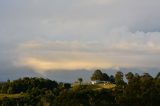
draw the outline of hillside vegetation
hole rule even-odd
[[[91,80],[95,80],[108,81],[111,83],[103,84],[105,83],[89,84],[84,84],[82,78],[78,78],[79,84],[73,86],[72,84],[68,83],[58,82],[47,79],[41,78],[31,78],[27,77],[18,79],[13,81],[8,80],[7,82],[0,83],[0,105],[3,106],[158,106],[160,105],[159,100],[160,102],[160,73],[158,73],[156,77],[153,77],[147,73],[142,74],[144,75],[134,74],[130,72],[126,74],[125,75],[121,72],[120,71],[115,74],[116,75],[111,77],[106,74],[107,73],[103,73],[99,70],[96,70],[91,77]],[[128,83],[124,82],[123,78],[125,76],[128,81]]]

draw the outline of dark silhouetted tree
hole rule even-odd
[[[155,78],[158,79],[160,79],[160,71],[156,76]]]
[[[109,77],[106,73],[103,73],[103,80],[105,81],[109,81],[110,78]]]
[[[91,80],[103,80],[103,72],[102,74],[101,70],[96,70],[91,77]]]
[[[123,77],[123,73],[119,71],[115,74],[115,81],[116,85],[123,85],[124,83]]]
[[[111,83],[115,83],[115,78],[112,74],[109,78],[109,80]]]
[[[80,86],[83,80],[82,78],[78,78],[78,82],[80,83]]]

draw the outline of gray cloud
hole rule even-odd
[[[86,63],[76,67],[80,68],[91,67],[92,65],[99,64],[95,67],[103,67],[101,68],[118,66],[127,67],[159,67],[158,63],[160,59],[160,42],[160,23],[159,21],[160,17],[159,10],[160,0],[140,0],[142,1],[134,0],[86,0],[51,0],[29,0],[25,1],[17,0],[12,1],[0,1],[0,60],[1,58],[0,64],[9,64],[9,66],[2,66],[5,67],[12,67],[18,68],[17,66],[23,66],[31,68],[37,70],[31,61],[25,59],[30,59],[34,60],[35,64],[42,62],[47,66],[53,65],[53,61],[54,62],[61,64],[65,61],[81,63]],[[64,68],[69,68],[70,64]],[[54,70],[54,67],[49,68]],[[20,64],[19,62],[25,62]]]

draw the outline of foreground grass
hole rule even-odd
[[[7,97],[8,98],[13,98],[13,99],[17,98],[21,98],[25,96],[26,96],[26,94],[20,93],[18,94],[0,94],[0,100],[2,100],[2,99]]]

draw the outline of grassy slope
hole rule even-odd
[[[110,89],[115,87],[115,84],[104,84],[106,85],[102,84],[97,84],[93,85],[88,85],[92,87],[90,88],[94,90],[106,89]]]
[[[94,90],[105,89],[110,89],[115,87],[115,84],[105,84],[101,83],[103,84],[93,84],[95,85],[89,84],[88,84],[83,85],[85,84],[81,85],[86,87],[83,88]],[[73,90],[78,88],[80,86],[78,85],[72,85]]]
[[[100,88],[110,89],[115,87],[115,84],[98,84],[96,85]]]
[[[9,98],[20,98],[25,96],[25,94],[20,94],[22,93],[18,94],[0,94],[0,100],[1,100],[6,97]]]

